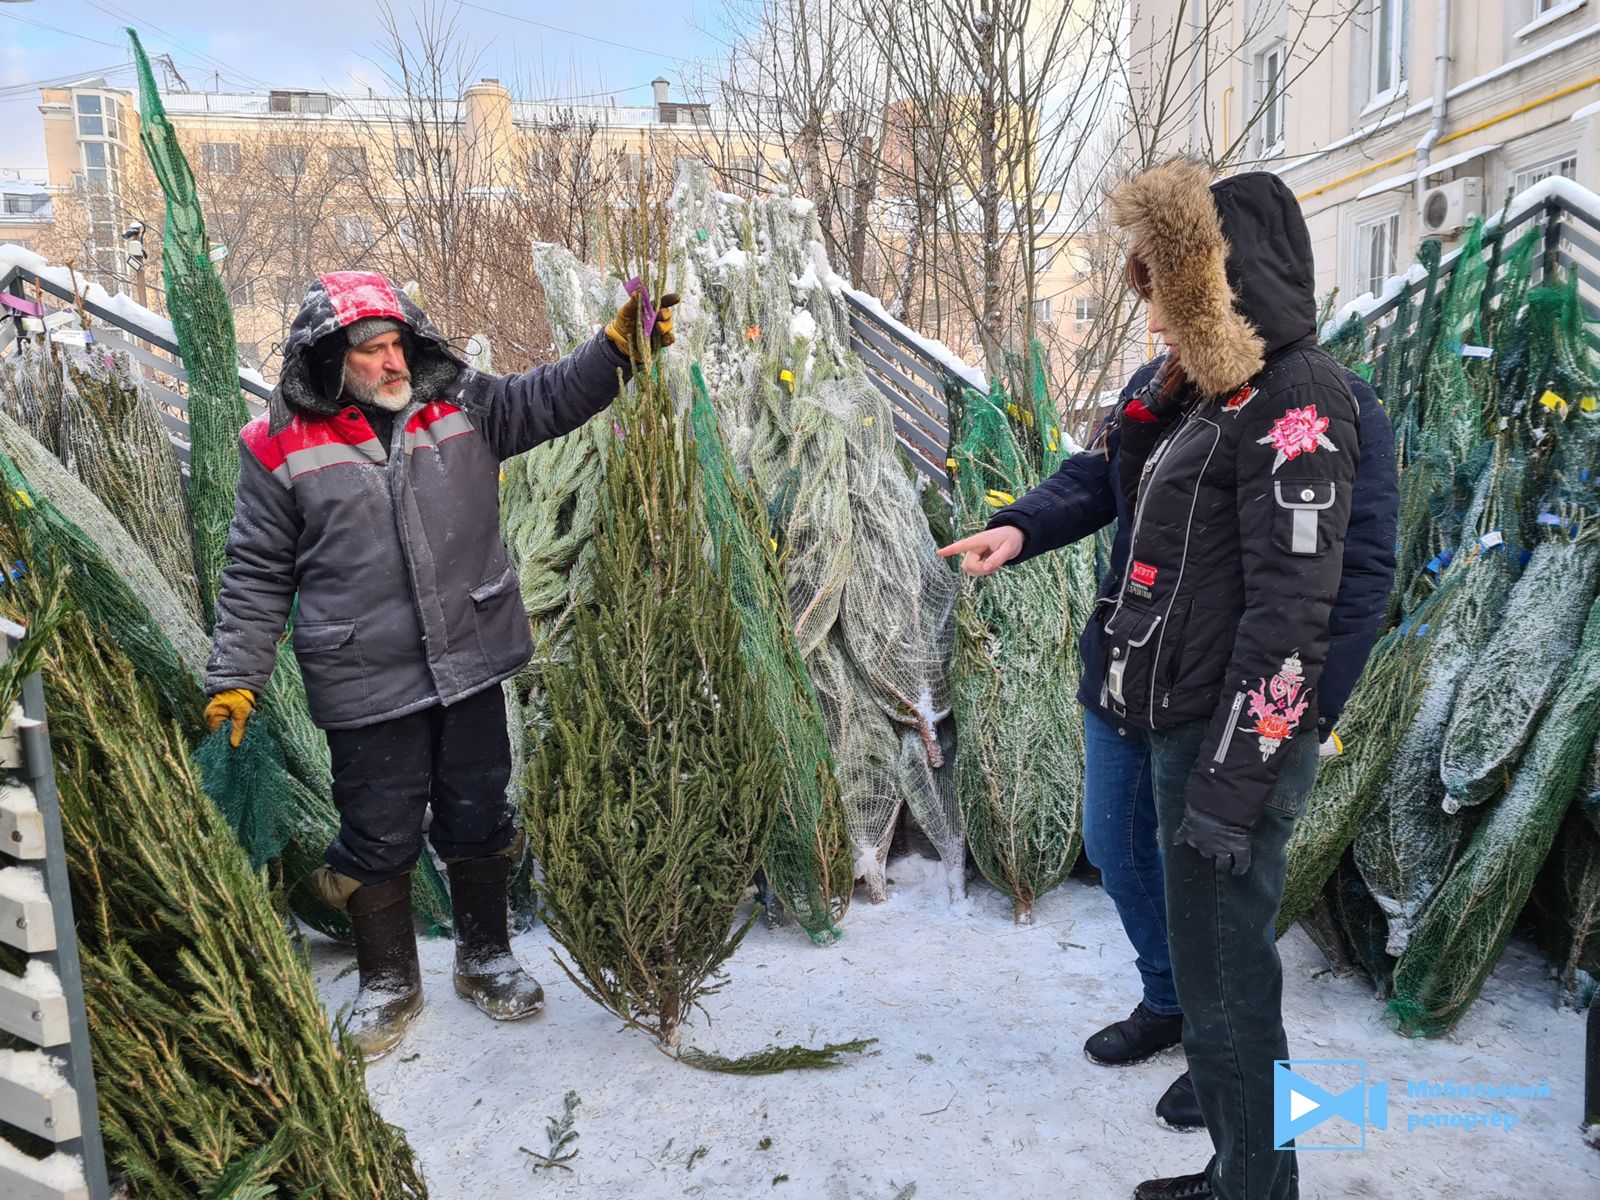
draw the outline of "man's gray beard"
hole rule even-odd
[[[381,383],[367,381],[355,375],[347,369],[344,375],[344,391],[359,403],[373,406],[392,412],[400,412],[411,402],[412,390],[409,378],[402,383],[397,390],[385,393]]]

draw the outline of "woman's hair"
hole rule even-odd
[[[1148,304],[1153,300],[1153,289],[1150,272],[1146,262],[1131,252],[1125,261],[1124,276],[1129,289]],[[1180,390],[1186,381],[1186,377],[1178,361],[1170,358],[1161,378],[1161,386],[1157,395],[1158,402],[1168,406],[1177,399]]]
[[[1125,262],[1125,279],[1129,288],[1142,300],[1149,302],[1152,297],[1152,290],[1149,269],[1142,259],[1130,253]]]

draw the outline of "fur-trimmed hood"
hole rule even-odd
[[[400,320],[414,397],[427,401],[454,382],[466,365],[413,301],[378,272],[348,271],[325,274],[312,283],[289,330],[284,352],[284,364],[269,404],[269,433],[280,434],[297,413],[333,416],[348,405],[340,399],[348,325],[374,316]]]
[[[1129,250],[1148,267],[1152,292],[1181,350],[1183,372],[1198,391],[1211,397],[1236,391],[1278,351],[1315,334],[1314,262],[1307,228],[1294,195],[1276,174],[1250,172],[1211,183],[1211,169],[1194,160],[1177,160],[1150,169],[1119,184],[1110,197],[1112,220],[1129,235]]]

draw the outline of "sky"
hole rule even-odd
[[[380,0],[27,0],[0,0],[0,167],[32,169],[42,176],[45,159],[37,105],[39,81],[60,82],[101,73],[117,86],[132,87],[133,77],[124,26],[135,27],[149,55],[170,54],[191,90],[248,91],[277,87],[346,92],[385,91],[384,18]],[[660,74],[677,86],[692,78],[696,60],[713,60],[724,53],[725,0],[690,0],[683,4],[649,0],[609,0],[557,3],[546,0],[432,0],[478,60],[471,77],[498,77],[522,97],[537,99],[607,93],[593,97],[599,103],[649,104],[649,81]],[[394,0],[394,13],[403,29],[411,30],[425,0]]]

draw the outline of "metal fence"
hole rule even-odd
[[[1564,196],[1554,193],[1539,204],[1531,205],[1507,217],[1495,216],[1486,221],[1484,243],[1480,253],[1489,259],[1490,274],[1485,290],[1486,303],[1495,293],[1495,268],[1500,254],[1527,227],[1537,224],[1543,227],[1543,252],[1534,273],[1534,282],[1549,278],[1552,272],[1576,271],[1580,300],[1590,320],[1600,322],[1600,214],[1578,206]],[[1430,286],[1426,277],[1406,283],[1398,292],[1364,314],[1369,350],[1376,351],[1384,344],[1416,333],[1414,321],[1422,316],[1413,301]],[[1459,263],[1464,250],[1457,250],[1441,258],[1437,287],[1441,287]],[[1488,236],[1497,231],[1503,235],[1497,239]]]
[[[128,355],[138,367],[158,415],[167,430],[186,479],[189,470],[190,446],[187,393],[188,377],[178,345],[163,331],[129,318],[92,301],[84,300],[51,280],[18,266],[0,277],[0,305],[10,320],[0,321],[0,355],[4,355],[22,337],[48,330],[53,337],[57,329],[78,330],[76,323],[60,324],[62,314],[75,318],[79,308],[92,319],[89,335],[92,345]],[[271,392],[260,383],[241,374],[240,386],[253,415],[263,410]]]
[[[0,717],[0,866],[8,880],[0,890],[0,941],[25,960],[25,969],[17,975],[0,966],[0,1031],[35,1049],[0,1062],[0,1124],[31,1136],[53,1149],[49,1159],[30,1161],[18,1151],[0,1158],[0,1195],[12,1200],[104,1200],[108,1195],[107,1173],[99,1125],[79,956],[41,677],[36,673],[24,680],[20,707]],[[25,630],[0,620],[0,661],[13,653]],[[64,1062],[64,1069],[37,1069],[51,1058]],[[58,1159],[76,1160],[77,1171]]]

